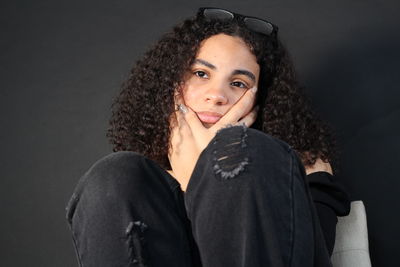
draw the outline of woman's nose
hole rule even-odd
[[[226,93],[226,90],[221,86],[214,86],[210,88],[209,88],[206,93],[205,96],[205,100],[207,103],[211,103],[215,105],[224,105],[228,103],[228,97]]]

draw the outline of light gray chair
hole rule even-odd
[[[335,244],[331,259],[333,267],[370,267],[371,265],[369,250],[367,224],[365,206],[361,200],[351,202],[351,209],[350,214],[344,217],[338,217],[338,222],[336,228],[336,235]]]

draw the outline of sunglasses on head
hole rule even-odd
[[[242,21],[245,26],[249,29],[255,32],[267,35],[277,34],[278,28],[277,26],[268,21],[260,19],[255,17],[242,15],[237,13],[232,12],[224,9],[209,7],[201,7],[198,11],[197,15],[209,20],[235,20]]]

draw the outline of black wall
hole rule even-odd
[[[131,0],[105,1],[48,0],[24,1],[20,0],[0,2],[0,126],[0,139],[2,151],[0,161],[0,232],[0,266],[77,266],[72,240],[66,223],[64,208],[79,177],[99,158],[111,152],[105,136],[112,98],[135,60],[139,58],[149,45],[181,19],[193,14],[198,6],[218,6],[242,13],[266,18],[279,25],[281,37],[291,52],[296,64],[302,84],[306,86],[315,108],[337,131],[343,153],[341,171],[338,176],[348,188],[353,200],[362,199],[366,205],[372,262],[374,266],[393,266],[397,263],[400,217],[399,213],[400,179],[397,168],[400,164],[400,78],[398,65],[400,61],[400,19],[398,15],[400,1],[344,1],[279,0],[263,1],[135,1]]]

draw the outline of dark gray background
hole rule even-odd
[[[0,72],[1,76],[0,93],[1,124],[0,139],[2,151],[0,161],[1,179],[0,192],[1,214],[0,227],[1,231],[0,266],[77,266],[70,233],[66,223],[64,208],[79,177],[99,158],[111,152],[105,136],[110,110],[111,101],[135,60],[139,58],[149,45],[181,19],[193,14],[198,6],[219,6],[241,13],[267,18],[279,25],[281,37],[293,55],[301,82],[306,86],[317,111],[336,128],[343,152],[342,171],[338,176],[348,188],[353,200],[362,199],[366,205],[372,262],[374,266],[397,266],[400,217],[399,213],[400,177],[396,168],[400,165],[400,96],[399,89],[400,36],[399,1],[313,1],[309,0],[285,1],[281,0],[261,1],[133,1],[123,0],[113,1],[21,0],[0,2]]]

